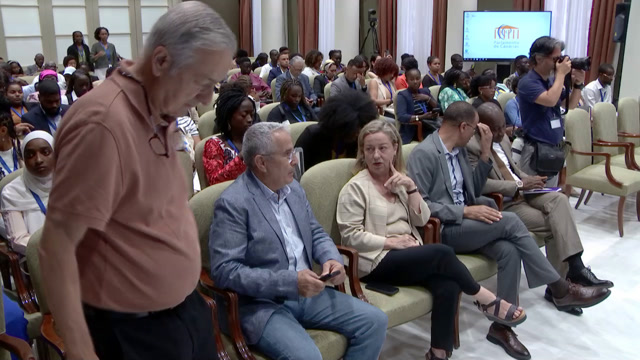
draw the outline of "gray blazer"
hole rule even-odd
[[[454,204],[452,187],[445,152],[440,140],[438,131],[430,135],[413,150],[409,157],[407,167],[409,176],[413,179],[431,210],[431,215],[441,220],[443,224],[462,224],[464,207]],[[464,194],[467,205],[486,205],[497,209],[495,202],[491,199],[481,196],[489,172],[493,165],[480,160],[474,171],[469,162],[466,148],[461,148],[457,156],[464,179]]]
[[[309,78],[304,74],[299,74],[298,79],[301,83],[303,87],[303,93],[304,97],[312,99],[314,103],[317,99],[317,95],[313,91],[309,82]],[[291,79],[292,77],[289,70],[285,73],[280,75],[276,78],[276,82],[272,93],[274,97],[274,101],[282,101],[280,98],[280,93],[282,85],[286,79]]]
[[[234,181],[222,194],[214,206],[214,221],[211,228],[209,244],[212,278],[218,287],[232,290],[238,293],[240,305],[239,310],[243,333],[250,344],[257,343],[270,316],[286,300],[295,300],[299,298],[297,283],[297,272],[289,269],[285,240],[279,225],[267,199],[259,187],[258,179],[248,170]],[[344,263],[333,241],[317,221],[308,202],[304,191],[298,182],[294,180],[290,185],[291,191],[285,200],[293,214],[305,246],[305,251],[309,265],[315,263],[322,264],[332,259]],[[225,310],[220,312],[223,328],[226,328]]]
[[[347,91],[353,91],[354,89],[350,87],[345,76],[339,76],[338,78],[331,83],[330,93],[330,97],[340,94]],[[362,91],[363,92],[367,92],[362,87],[358,81],[355,81],[356,90]]]
[[[495,192],[501,193],[505,196],[513,197],[518,189],[518,187],[515,181],[505,180],[499,168],[494,159],[493,153],[489,155],[493,163],[491,171],[489,172],[487,181],[483,189],[484,194]],[[509,162],[509,166],[516,175],[522,179],[528,175],[521,171],[514,162],[511,155],[511,144],[508,137],[505,135],[500,143]],[[480,149],[479,135],[475,134],[466,146],[468,152],[471,165],[475,167],[479,160],[481,150]]]

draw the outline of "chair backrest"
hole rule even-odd
[[[188,199],[192,197],[194,193],[193,163],[189,154],[185,151],[177,151],[179,161],[181,165],[182,170],[185,175],[186,181],[186,187],[188,194]]]
[[[213,110],[216,99],[217,101],[218,94],[214,92],[211,102],[210,102],[206,104],[199,104],[196,108],[197,111],[199,116],[201,116],[207,112]]]
[[[336,244],[341,244],[341,238],[336,219],[337,203],[340,192],[344,186],[353,176],[353,169],[356,159],[336,159],[320,163],[312,167],[303,174],[300,183],[304,189],[313,212],[318,222],[331,237]]]
[[[638,100],[628,97],[626,97],[619,100],[618,107],[618,130],[621,132],[625,132],[635,134],[640,134],[640,110]],[[620,141],[632,142],[636,144],[636,146],[640,146],[640,139],[625,138],[621,138]]]
[[[253,63],[254,63],[256,59],[256,57],[249,57],[249,58],[252,64]]]
[[[503,93],[499,94],[497,100],[499,103],[502,109],[504,110],[506,105],[508,101],[516,96],[516,94],[512,92],[507,92],[509,93]]]
[[[234,68],[236,69],[232,69],[227,72],[227,81],[235,74],[240,72],[240,69],[238,68]]]
[[[299,137],[305,129],[309,126],[318,123],[315,121],[305,121],[307,122],[302,122],[290,124],[289,129],[291,135],[292,141],[294,145]]]
[[[409,156],[414,149],[419,143],[415,142],[416,143],[411,143],[403,145],[402,148],[404,164],[406,165],[408,161],[409,157]]]
[[[207,273],[210,273],[210,264],[209,249],[208,245],[209,241],[209,235],[213,219],[214,209],[214,204],[215,202],[226,188],[234,182],[232,181],[227,181],[225,182],[216,184],[205,189],[194,195],[189,201],[189,205],[194,215],[197,226],[198,236],[200,243],[201,249],[202,267],[206,269]]]
[[[264,82],[267,83],[269,74],[269,72],[268,72],[262,76],[261,77]],[[273,91],[273,88],[272,89]]]
[[[566,114],[565,123],[565,130],[566,140],[571,144],[570,149],[583,152],[592,152],[592,142],[590,120],[589,113],[581,109],[573,109]],[[592,164],[592,157],[588,156],[572,154],[569,150],[566,161],[567,167],[567,176],[569,176]]]
[[[194,158],[195,162],[196,170],[200,184],[201,190],[209,186],[204,168],[203,157],[206,142],[214,136],[214,135],[202,139],[195,147],[195,151]]]
[[[262,66],[260,66],[253,70],[253,73],[257,75],[260,75],[262,68]]]
[[[214,131],[216,114],[215,109],[202,114],[198,123],[198,127],[199,135],[201,139],[208,137],[214,134]]]
[[[314,74],[308,77],[309,79],[309,84],[311,89],[313,90],[314,81],[316,76],[318,75]]]
[[[330,96],[331,82],[329,82],[325,85],[324,90],[324,94],[325,102]]]
[[[39,263],[40,261],[38,251],[42,234],[42,228],[31,235],[27,244],[26,255],[27,266],[29,270],[31,282],[35,291],[41,313],[45,314],[50,312],[44,295],[44,291],[42,285],[42,278]]]
[[[617,121],[616,116],[616,110],[613,104],[600,102],[595,104],[592,110],[593,128],[593,141],[601,140],[603,141],[614,142],[618,141]],[[624,148],[594,146],[594,151],[599,152],[606,152],[612,155],[616,155],[624,151]]]
[[[442,85],[434,85],[429,87],[429,91],[430,91],[433,98],[437,101],[439,93],[441,86]]]
[[[271,111],[278,106],[279,106],[280,102],[275,102],[266,105],[258,110],[258,114],[260,118],[263,122],[267,121],[268,116]]]
[[[33,75],[29,76],[23,76],[18,78],[21,79],[25,81],[29,84],[31,84],[33,81],[38,75]]]

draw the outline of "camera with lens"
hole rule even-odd
[[[375,27],[378,21],[378,18],[374,16],[378,13],[377,12],[375,9],[369,9],[368,12],[368,20],[370,24],[371,27]]]
[[[591,67],[591,58],[589,57],[586,57],[582,58],[576,58],[570,59],[571,61],[571,68],[577,70],[589,71]],[[570,57],[565,55],[565,56],[561,57],[558,59],[558,63],[562,62],[565,58]]]

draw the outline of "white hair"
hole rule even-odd
[[[144,55],[149,57],[158,46],[165,46],[173,61],[172,66],[172,71],[176,71],[198,60],[193,56],[196,50],[200,49],[211,50],[220,50],[227,49],[235,53],[237,41],[234,35],[221,17],[207,5],[199,1],[185,1],[171,8],[159,18],[152,28],[144,44]]]
[[[293,65],[297,63],[298,63],[302,62],[304,65],[305,61],[302,57],[298,56],[294,56],[290,61],[290,64]]]
[[[288,127],[282,124],[273,122],[259,122],[249,127],[243,137],[242,154],[245,164],[249,170],[253,170],[255,166],[254,160],[257,155],[264,155],[272,153],[274,150],[274,143],[272,134],[279,131],[288,131]]]

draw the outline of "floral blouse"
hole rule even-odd
[[[229,141],[224,141],[220,136],[216,136],[206,141],[203,157],[204,168],[208,184],[212,185],[237,178],[241,174],[246,170],[246,166],[243,161],[239,156],[238,152],[234,145]]]

